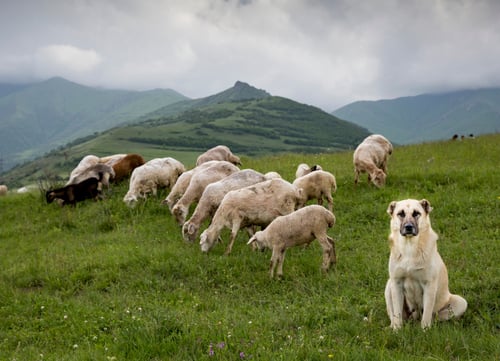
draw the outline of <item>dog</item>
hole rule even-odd
[[[429,214],[432,209],[430,203],[425,198],[419,201],[414,199],[390,202],[387,211],[391,217],[389,239],[390,243],[389,278],[385,290],[385,297],[388,315],[391,322],[391,328],[395,330],[401,328],[404,320],[421,318],[421,326],[424,330],[430,327],[434,315],[439,320],[446,320],[463,315],[467,308],[467,303],[465,299],[449,292],[447,268],[437,250],[437,243],[438,235],[432,230]]]

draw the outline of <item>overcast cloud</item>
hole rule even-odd
[[[192,98],[204,97],[231,87],[237,79],[246,82],[258,88],[330,111],[356,100],[379,99],[467,88],[500,86],[500,1],[490,0],[258,0],[5,0],[0,4],[0,82],[27,82],[59,76],[81,84],[111,88],[139,89],[170,88]]]

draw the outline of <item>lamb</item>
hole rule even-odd
[[[114,182],[117,183],[130,176],[133,170],[139,166],[144,165],[145,161],[141,155],[131,153],[133,154],[128,154],[113,164],[112,165],[115,175]]]
[[[362,143],[358,145],[353,155],[353,161],[355,169],[355,184],[357,184],[359,179],[359,175],[364,172],[368,173],[368,181],[370,181],[378,188],[382,187],[385,183],[387,171],[387,163],[389,155],[391,155],[393,151],[393,146],[383,135],[373,134],[364,139]]]
[[[308,200],[317,199],[318,205],[323,205],[323,198],[326,198],[328,202],[328,208],[332,213],[333,209],[333,202],[332,193],[336,192],[337,187],[334,175],[329,172],[321,170],[316,170],[294,180],[293,184],[298,188],[303,188],[303,198],[299,204],[299,208],[305,205]]]
[[[210,225],[200,236],[200,244],[202,252],[208,252],[214,245],[224,227],[231,228],[231,239],[226,251],[226,255],[230,254],[235,239],[238,232],[242,227],[255,226],[265,227],[277,217],[283,215],[293,212],[301,197],[302,190],[297,188],[288,182],[280,178],[275,178],[257,184],[228,192],[224,197],[216,212]]]
[[[267,180],[266,176],[252,169],[245,169],[232,174],[216,182],[209,184],[205,189],[197,205],[193,214],[189,220],[184,223],[182,230],[183,236],[186,241],[192,242],[197,238],[199,229],[203,221],[213,216],[220,203],[226,194],[230,191],[238,189],[258,183]]]
[[[167,157],[165,158],[155,158],[138,167],[133,170],[130,180],[129,190],[124,197],[123,200],[128,206],[131,206],[140,198],[146,199],[147,194],[151,193],[156,196],[158,187],[172,187],[176,182],[179,177],[185,170],[184,164],[173,158]]]
[[[241,165],[240,158],[232,153],[230,149],[226,146],[222,145],[217,146],[212,148],[208,150],[197,158],[196,164],[197,166],[208,161],[212,160],[227,161],[236,165]]]
[[[323,249],[323,261],[322,268],[326,273],[331,265],[336,263],[336,257],[335,244],[333,239],[327,235],[327,230],[335,224],[335,217],[333,213],[320,205],[309,205],[290,214],[278,217],[274,220],[262,231],[256,232],[250,239],[247,244],[256,244],[258,248],[262,249],[265,247],[272,249],[272,254],[270,266],[270,277],[274,278],[274,271],[277,266],[277,276],[282,278],[283,272],[283,265],[286,249],[292,247],[311,243],[314,239],[318,240]]]
[[[70,174],[68,183],[66,184],[71,184],[73,183],[73,179],[75,178],[91,166],[92,166],[99,163],[99,157],[98,157],[94,155],[87,155],[82,158],[77,166],[72,170]]]
[[[216,163],[201,171],[196,172],[193,175],[185,192],[172,209],[172,213],[176,219],[179,225],[183,225],[188,214],[190,205],[199,200],[203,192],[208,184],[218,181],[240,170],[238,167],[231,163],[226,161],[216,161]]]
[[[106,164],[97,163],[86,168],[81,171],[77,174],[70,178],[66,185],[75,184],[79,183],[86,179],[93,178],[97,179],[104,185],[109,188],[109,180],[115,178],[115,173],[112,167]]]
[[[186,171],[180,175],[167,197],[162,201],[161,205],[168,205],[169,209],[171,213],[174,206],[182,196],[185,192],[190,182],[193,175],[197,172],[202,171],[207,168],[213,165],[219,161],[209,161],[198,166],[190,170]]]
[[[47,203],[52,203],[56,199],[61,199],[61,206],[68,204],[75,206],[77,202],[82,201],[86,199],[92,199],[97,200],[101,194],[101,190],[102,186],[98,179],[94,178],[89,178],[79,183],[67,185],[64,187],[56,189],[46,191],[46,199]]]
[[[5,185],[0,185],[0,196],[4,196],[7,195],[8,189],[9,188]]]
[[[314,165],[311,167],[308,165],[304,163],[301,163],[297,168],[295,176],[295,178],[298,178],[305,175],[317,170],[322,170],[322,167],[319,165]]]

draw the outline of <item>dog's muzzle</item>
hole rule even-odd
[[[410,222],[406,222],[408,223],[405,223],[401,226],[400,233],[403,236],[415,236],[418,234],[418,230],[416,225]]]

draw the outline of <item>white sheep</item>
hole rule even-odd
[[[252,169],[246,169],[234,173],[216,182],[209,184],[205,189],[190,219],[184,223],[182,230],[183,236],[186,241],[192,242],[197,238],[199,229],[203,221],[213,216],[224,196],[230,191],[238,189],[258,183],[267,180],[266,176]]]
[[[302,163],[298,165],[295,175],[295,178],[298,178],[305,175],[318,170],[322,170],[322,167],[319,165],[313,165],[311,168],[308,164]]]
[[[279,178],[274,178],[257,184],[228,192],[224,197],[215,214],[210,225],[200,236],[200,245],[202,252],[208,252],[214,245],[224,227],[231,229],[231,239],[225,254],[230,254],[235,239],[238,232],[242,227],[257,226],[265,227],[277,217],[283,215],[293,212],[297,204],[301,198],[301,190],[284,180]]]
[[[87,155],[82,158],[77,166],[72,170],[70,174],[68,183],[66,184],[73,184],[73,178],[77,177],[79,174],[83,172],[91,166],[99,163],[99,157],[98,157],[94,155]]]
[[[308,200],[317,199],[318,205],[323,205],[323,198],[326,198],[328,203],[328,209],[333,212],[333,202],[332,193],[336,192],[337,187],[334,175],[329,172],[321,170],[316,170],[294,180],[293,184],[298,188],[303,188],[303,198],[298,206],[300,207],[304,206]]]
[[[327,230],[335,224],[335,217],[332,212],[321,206],[317,205],[309,205],[290,214],[278,217],[271,222],[264,230],[256,232],[250,239],[247,244],[250,245],[254,243],[261,249],[265,247],[272,249],[272,254],[270,266],[270,277],[274,278],[274,271],[277,266],[277,276],[282,278],[283,272],[283,265],[286,248],[310,243],[317,238],[323,250],[323,259],[322,268],[325,272],[329,269],[330,265],[336,263],[336,257],[335,244],[333,239],[327,235]]]
[[[109,181],[115,177],[115,173],[113,169],[110,165],[98,163],[89,166],[85,169],[81,169],[77,174],[70,178],[66,185],[77,184],[82,182],[87,179],[92,178],[96,178],[103,185],[109,188]]]
[[[358,145],[353,155],[353,160],[355,171],[355,184],[357,184],[359,180],[359,175],[364,172],[368,173],[368,181],[371,181],[377,187],[382,187],[385,183],[387,172],[387,163],[389,155],[391,155],[393,151],[393,146],[383,135],[373,134],[364,139],[362,143]]]
[[[4,196],[7,195],[8,189],[7,185],[0,185],[0,196]]]
[[[183,225],[188,214],[190,205],[194,202],[198,201],[206,187],[211,183],[218,181],[240,170],[238,167],[231,163],[226,161],[216,161],[216,163],[201,171],[195,173],[191,178],[189,185],[184,193],[172,209],[172,213],[179,225]]]
[[[151,193],[156,196],[158,187],[165,188],[172,187],[176,182],[179,177],[185,170],[184,165],[176,159],[169,157],[164,158],[155,158],[138,167],[133,170],[130,180],[129,189],[123,200],[127,205],[131,206],[140,198],[146,199],[148,193]]]
[[[208,150],[202,154],[198,156],[196,163],[197,166],[208,161],[212,160],[227,161],[236,165],[241,165],[240,158],[232,153],[229,147],[223,145],[219,145]]]

